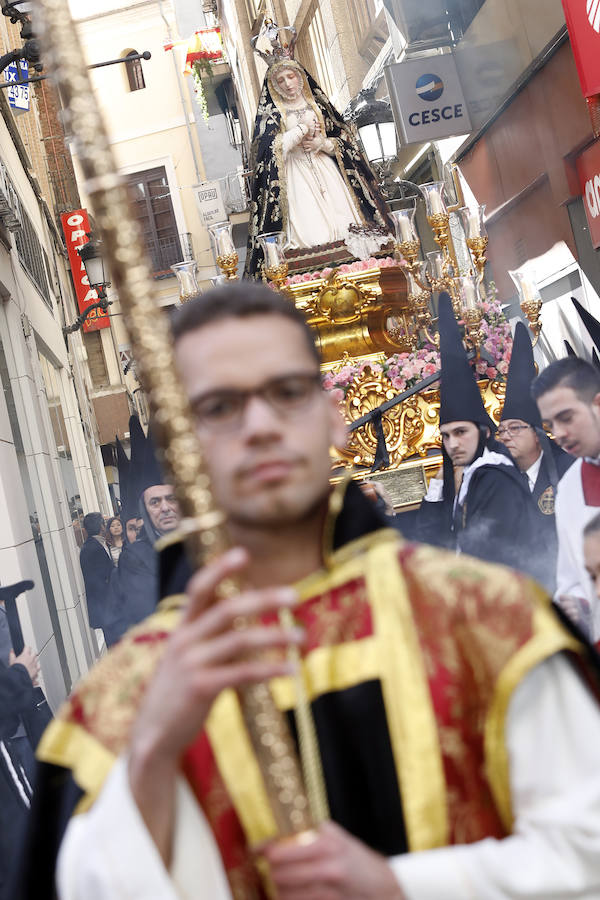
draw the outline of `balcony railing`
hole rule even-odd
[[[194,258],[193,252],[192,237],[190,233],[181,233],[158,239],[145,238],[146,248],[151,261],[153,275],[156,279],[172,276],[171,266],[182,261],[188,261]]]

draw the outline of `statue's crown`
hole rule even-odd
[[[251,39],[253,50],[265,60],[269,66],[286,59],[293,60],[297,35],[296,29],[290,26],[280,27],[273,20],[266,18],[258,34]],[[260,42],[261,47],[257,46]]]

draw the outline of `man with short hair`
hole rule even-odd
[[[440,426],[444,465],[432,480],[417,515],[417,536],[421,540],[490,561],[503,563],[532,574],[539,575],[531,549],[533,534],[533,508],[528,490],[505,448],[493,438],[494,426],[487,413],[472,369],[468,361],[449,299],[441,296],[439,310],[441,373]]]
[[[85,585],[87,608],[90,627],[104,630],[108,623],[107,599],[110,580],[114,567],[108,546],[105,539],[105,523],[101,512],[91,512],[84,516],[83,525],[87,538],[80,550],[80,563]]]
[[[134,415],[130,419],[131,459],[122,488],[126,501],[124,516],[128,523],[139,525],[136,537],[124,545],[117,567],[111,579],[109,606],[116,614],[110,630],[110,645],[118,641],[128,629],[153,613],[159,600],[158,575],[158,557],[155,545],[160,539],[174,530],[179,524],[179,508],[172,486],[162,483],[164,478],[156,459],[155,449],[150,435],[145,435],[138,417]]]
[[[198,438],[217,505],[225,514],[232,548],[191,575],[173,532],[161,558],[165,596],[156,614],[126,636],[78,686],[43,741],[40,806],[33,815],[45,852],[42,864],[27,869],[14,896],[45,900],[54,886],[45,864],[61,835],[42,832],[48,809],[80,811],[69,823],[59,859],[58,890],[60,898],[192,897],[297,900],[404,900],[490,898],[589,900],[599,895],[600,789],[596,750],[600,742],[600,711],[578,672],[581,646],[558,622],[540,589],[520,574],[430,547],[407,544],[384,524],[353,481],[330,487],[329,446],[343,443],[346,431],[335,399],[321,389],[318,355],[303,317],[286,298],[261,285],[241,284],[216,289],[185,305],[174,325],[176,362],[195,417]],[[298,650],[320,754],[331,821],[281,843],[235,692],[252,683],[269,683],[279,708],[297,728],[294,668],[285,653]],[[271,889],[262,882],[267,859]]]
[[[556,516],[558,547],[556,599],[581,626],[588,629],[594,642],[600,638],[600,605],[591,588],[585,567],[583,555],[583,533],[586,523],[596,515],[600,506],[600,371],[593,365],[576,357],[569,357],[553,363],[539,374],[532,386],[532,394],[537,403],[542,417],[559,445],[577,459],[561,480],[556,497]]]
[[[552,594],[556,586],[556,559],[558,548],[555,517],[555,493],[560,479],[573,462],[573,458],[563,451],[543,431],[540,413],[531,395],[531,386],[536,376],[532,345],[528,330],[522,322],[518,322],[515,331],[506,387],[506,394],[496,438],[507,448],[518,468],[527,480],[533,503],[535,533],[532,537],[536,548],[535,559],[539,566],[539,580]]]

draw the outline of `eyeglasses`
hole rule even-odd
[[[533,426],[528,425],[512,424],[511,425],[499,426],[496,434],[498,438],[501,438],[508,435],[513,436],[517,436],[519,432],[523,430],[529,429]]]
[[[225,389],[212,392],[199,397],[192,401],[192,407],[198,423],[209,431],[222,433],[240,427],[248,401],[254,397],[259,397],[266,403],[282,418],[293,417],[307,407],[321,386],[321,376],[317,373],[295,373],[272,379],[260,386],[251,390],[243,390]]]

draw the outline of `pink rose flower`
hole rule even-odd
[[[315,276],[312,272],[305,272],[301,277],[302,281],[304,282],[308,282],[313,280]]]
[[[345,395],[343,390],[339,388],[336,388],[330,391],[330,392],[333,397],[339,402],[343,402]]]
[[[348,274],[351,270],[351,266],[347,264],[343,264],[338,267],[338,271],[343,274]]]

